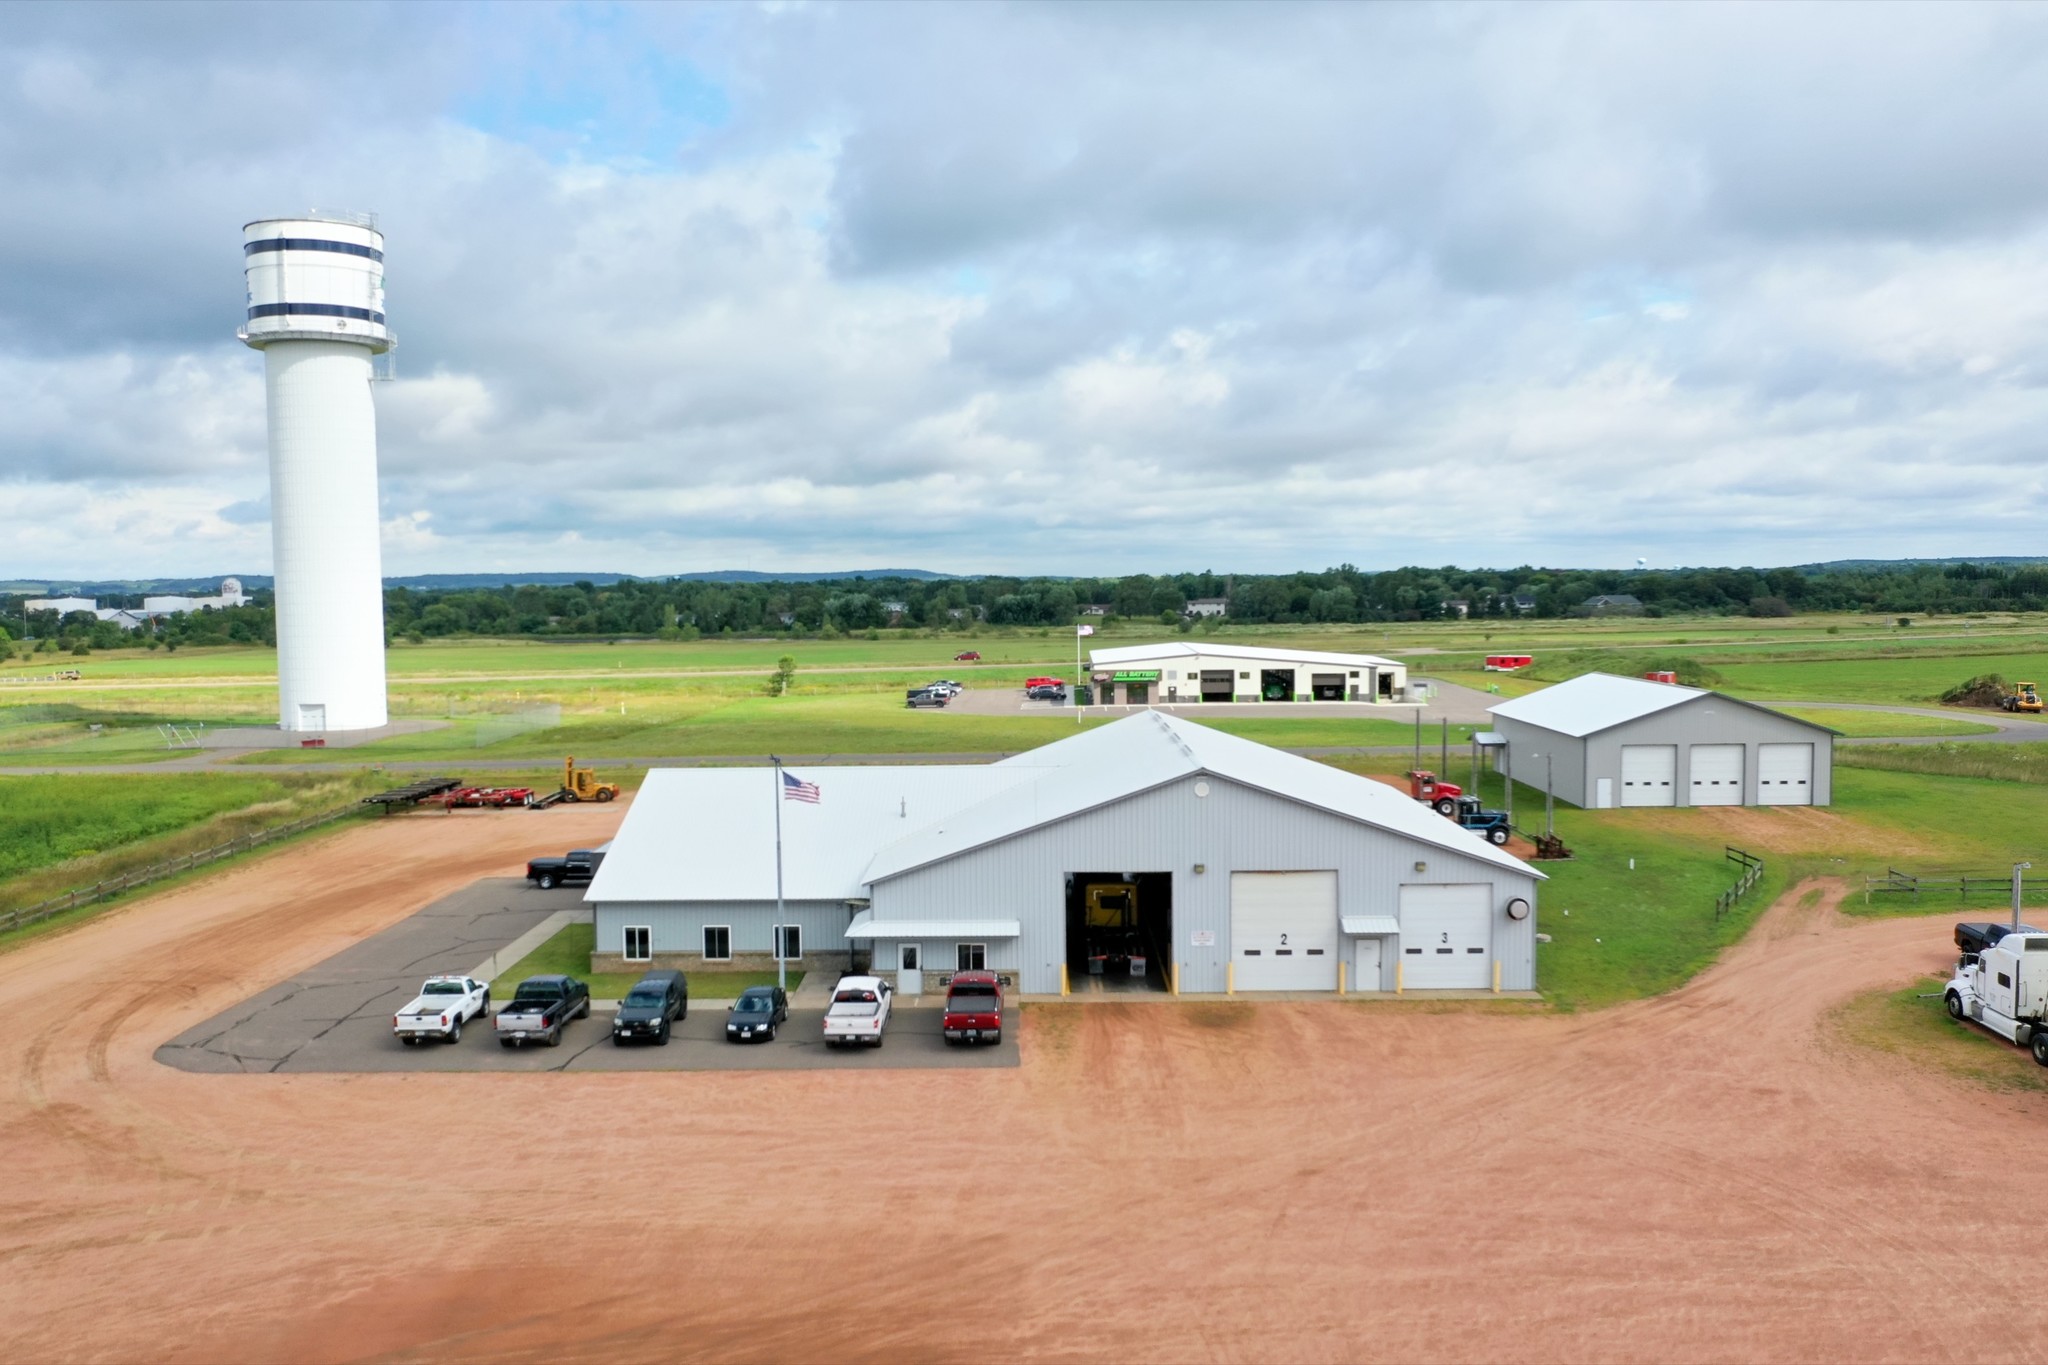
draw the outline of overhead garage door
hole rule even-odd
[[[1491,931],[1492,927],[1491,888],[1484,884],[1404,886],[1400,889],[1401,965],[1403,989],[1487,989],[1492,985]]]
[[[1624,745],[1621,750],[1622,783],[1621,806],[1675,806],[1676,745]]]
[[[1741,744],[1692,745],[1689,754],[1690,803],[1694,806],[1743,805],[1743,777],[1745,747]]]
[[[1812,744],[1768,743],[1759,746],[1758,802],[1764,805],[1812,805],[1813,748]]]
[[[1231,946],[1235,989],[1242,991],[1334,990],[1337,984],[1338,954],[1337,872],[1317,872],[1233,873],[1231,880]]]

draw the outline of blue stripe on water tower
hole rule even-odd
[[[359,256],[380,262],[384,259],[382,251],[365,245],[320,239],[284,238],[274,238],[245,242],[245,256],[267,252],[298,251],[328,252]]]

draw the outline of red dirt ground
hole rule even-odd
[[[150,1059],[159,1042],[478,876],[509,872],[533,848],[537,816],[392,819],[285,850],[0,957],[0,996],[16,1005],[1,1044],[0,1357],[15,1360],[661,1359],[1584,1360],[2048,1359],[2048,1321],[1996,1287],[2025,1264],[1992,1253],[2048,1207],[2047,1099],[1983,1093],[1838,1041],[1825,1019],[1848,996],[1944,965],[1942,928],[1903,920],[1854,924],[1792,891],[1719,966],[1674,995],[1593,1015],[1434,1011],[1393,1004],[1135,1005],[1032,1011],[1020,1070],[286,1077],[185,1074]],[[582,806],[545,817],[548,846],[602,837],[619,811]]]

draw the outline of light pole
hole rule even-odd
[[[2031,862],[2019,862],[2014,864],[2011,882],[2011,901],[2012,929],[2016,933],[2020,926],[2022,898],[2022,872],[2031,868]]]

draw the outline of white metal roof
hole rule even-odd
[[[883,848],[868,866],[862,880],[873,883],[1186,776],[1205,772],[1476,859],[1541,878],[1543,874],[1390,786],[1164,713],[1147,711],[1003,761],[993,767],[1020,770],[1027,779],[976,805],[963,807]]]
[[[926,939],[939,938],[969,941],[983,939],[1012,939],[1021,936],[1021,923],[1017,920],[983,920],[937,921],[923,920],[877,921],[866,911],[854,919],[845,932],[847,939]]]
[[[1400,662],[1378,656],[1223,643],[1162,642],[1154,645],[1125,646],[1091,650],[1089,655],[1091,667],[1124,667],[1132,664],[1200,657],[1257,660],[1294,664],[1322,664],[1340,668],[1401,667]]]
[[[1583,737],[1711,694],[1696,688],[1600,673],[1588,673],[1530,694],[1488,707],[1489,713],[1574,737]]]
[[[708,900],[772,900],[775,896],[775,819],[779,800],[783,835],[784,896],[790,900],[852,899],[866,896],[861,874],[875,850],[963,805],[974,805],[999,790],[1030,780],[1030,769],[995,765],[904,765],[789,768],[821,789],[817,805],[779,799],[773,767],[656,769],[648,772],[584,898],[593,902]]]
[[[1340,917],[1340,926],[1343,933],[1355,935],[1391,935],[1400,933],[1400,921],[1394,916],[1357,915]]]
[[[1599,673],[1590,673],[1488,708],[1490,713],[1577,738],[1586,736],[1705,697],[1711,697],[1830,734],[1840,734],[1828,727],[1725,694],[1685,686]]]

